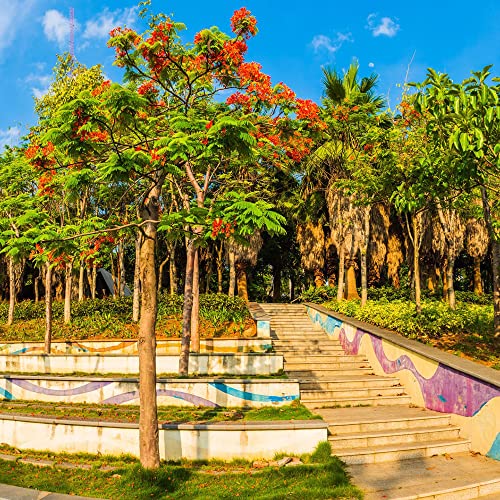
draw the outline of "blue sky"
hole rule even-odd
[[[424,2],[382,1],[335,2],[331,0],[221,0],[217,2],[194,0],[153,0],[153,9],[174,15],[175,19],[187,24],[186,41],[202,28],[215,25],[229,32],[229,18],[235,9],[245,6],[257,17],[260,33],[251,41],[248,59],[260,62],[276,83],[283,80],[301,97],[319,100],[321,96],[321,66],[328,65],[342,71],[355,57],[359,62],[362,77],[376,71],[380,76],[378,91],[387,97],[390,105],[395,106],[400,92],[398,85],[404,82],[409,67],[409,80],[423,80],[428,67],[450,74],[453,79],[460,80],[487,64],[494,64],[493,73],[500,75],[500,2],[496,0],[482,0],[472,3],[464,0]],[[15,144],[35,121],[32,95],[42,95],[49,85],[57,54],[69,49],[69,9],[74,8],[76,21],[75,50],[77,59],[88,66],[101,63],[107,76],[116,81],[121,81],[121,71],[113,67],[113,51],[106,46],[108,32],[113,26],[127,24],[141,31],[146,26],[138,17],[137,2],[125,0],[0,0],[0,149],[5,143]]]

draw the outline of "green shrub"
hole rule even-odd
[[[403,300],[395,300],[391,302],[386,300],[376,301],[369,300],[366,306],[361,308],[359,301],[329,301],[323,305],[332,310],[374,325],[396,331],[409,338],[437,338],[446,333],[463,333],[488,334],[493,331],[493,307],[474,304],[458,303],[456,310],[451,310],[446,303],[434,300],[424,300],[422,304],[422,313],[417,315],[414,302]]]

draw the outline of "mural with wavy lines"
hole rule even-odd
[[[459,422],[465,422],[473,444],[477,442],[478,451],[485,452],[488,456],[500,460],[500,387],[479,379],[431,359],[425,360],[422,355],[383,339],[375,334],[350,325],[333,316],[308,307],[308,314],[311,320],[322,327],[328,335],[339,340],[345,353],[354,355],[361,354],[368,356],[373,368],[386,374],[394,374],[409,373],[417,383],[407,388],[414,399],[429,409],[467,418]],[[411,394],[413,387],[418,387],[419,395]]]
[[[225,406],[241,407],[246,406],[258,407],[268,405],[286,405],[299,398],[299,387],[297,382],[280,381],[250,382],[203,381],[190,380],[181,382],[160,382],[156,385],[159,405],[188,405],[214,407]],[[61,379],[18,377],[0,377],[0,396],[8,400],[18,399],[57,402],[75,402],[105,404],[138,404],[139,394],[137,381],[124,379],[120,380],[107,379],[87,381],[74,378]]]

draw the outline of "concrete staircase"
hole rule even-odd
[[[300,380],[301,403],[320,414],[329,425],[329,438],[332,448],[332,453],[351,466],[354,481],[361,487],[370,464],[401,464],[401,461],[429,460],[437,455],[464,457],[474,459],[469,453],[470,441],[460,437],[460,429],[450,424],[450,415],[414,407],[397,377],[375,375],[367,359],[362,356],[352,356],[344,354],[340,343],[329,338],[323,330],[310,321],[303,306],[290,304],[260,304],[271,318],[271,330],[275,352],[283,354],[285,371],[292,378]],[[389,491],[368,491],[366,498],[417,498],[417,496],[405,496],[392,483]],[[489,492],[493,491],[500,498],[500,463],[489,460],[491,469],[498,472],[487,480]],[[422,498],[481,498],[480,489],[476,483],[468,493],[461,492],[459,497],[449,496],[422,496]],[[445,493],[446,487],[439,493],[439,478],[433,483],[432,495]],[[432,475],[432,468],[423,467],[426,485]]]

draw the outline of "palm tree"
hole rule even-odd
[[[370,233],[368,208],[359,206],[351,194],[339,186],[339,180],[349,178],[349,173],[346,164],[348,158],[362,149],[361,138],[367,126],[367,118],[376,116],[383,108],[386,101],[380,96],[376,95],[374,90],[379,76],[375,74],[359,79],[359,63],[355,60],[342,75],[330,68],[323,68],[323,81],[324,89],[323,108],[327,116],[336,116],[337,120],[330,123],[323,142],[312,154],[306,163],[305,182],[309,191],[312,184],[317,190],[323,193],[324,202],[327,208],[332,239],[336,247],[340,262],[338,285],[339,289],[338,298],[357,298],[355,267],[358,254],[362,251],[361,267],[364,289],[366,289],[366,253]],[[344,290],[344,276],[347,276],[347,285]]]

